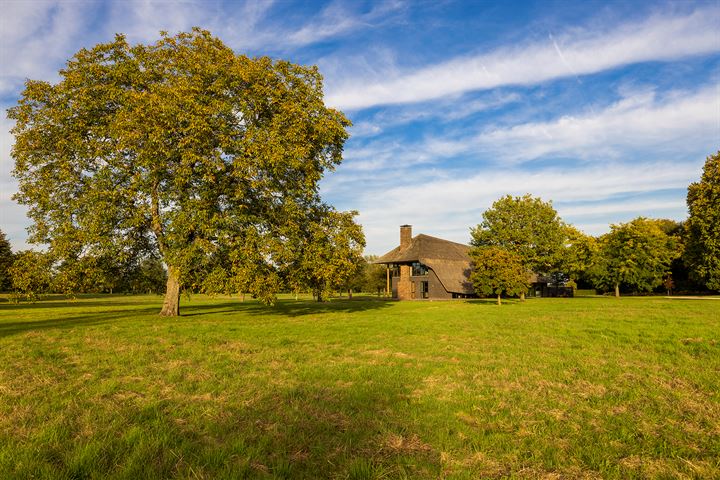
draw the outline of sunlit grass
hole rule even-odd
[[[530,299],[497,307],[492,301],[388,302],[366,297],[320,304],[283,298],[274,308],[228,298],[184,297],[181,319],[159,318],[160,297],[112,296],[74,300],[50,299],[33,304],[0,303],[0,478],[244,478],[437,478],[562,477],[642,478],[665,477],[714,478],[720,473],[720,301],[623,298]]]

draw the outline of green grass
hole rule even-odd
[[[228,298],[184,297],[182,318],[168,319],[157,316],[161,297],[110,296],[73,300],[49,299],[33,304],[0,303],[0,478],[329,478],[346,479],[435,478],[720,478],[720,301],[649,298],[615,298],[533,299],[496,306],[491,301],[389,302],[372,299],[337,300],[324,304],[283,299],[274,308]]]

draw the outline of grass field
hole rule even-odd
[[[184,298],[181,319],[159,318],[160,297],[112,296],[70,301],[51,299],[33,304],[0,303],[0,478],[327,478],[350,479],[397,478],[720,478],[720,301],[625,298],[532,299],[495,306],[492,301],[390,302],[372,299],[336,300],[323,304],[285,299],[273,308],[232,299]]]

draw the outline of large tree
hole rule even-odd
[[[483,213],[483,221],[471,230],[471,245],[478,247],[496,246],[517,254],[527,270],[540,274],[548,274],[558,268],[561,260],[566,232],[562,221],[550,202],[545,202],[538,198],[527,194],[521,197],[505,196],[493,203],[492,207]]]
[[[639,217],[625,224],[611,225],[611,232],[601,237],[599,241],[600,245],[591,270],[596,286],[615,290],[615,297],[619,297],[621,285],[640,292],[648,292],[662,284],[664,278],[669,272],[672,261],[680,255],[678,239],[672,235],[668,235],[663,228],[665,224],[661,221]]]
[[[481,295],[495,295],[497,299],[497,304],[501,306],[501,295],[505,293],[511,296],[524,294],[529,287],[529,273],[518,254],[499,247],[477,247],[470,250],[470,255],[472,262],[472,269],[470,277],[476,292]]]
[[[690,216],[685,224],[686,231],[685,238],[686,243],[685,260],[694,278],[703,283],[711,290],[720,290],[720,150],[715,154],[707,157],[700,182],[693,183],[688,187],[687,202]]]
[[[15,121],[13,154],[19,189],[16,200],[28,206],[33,223],[29,234],[32,242],[47,243],[54,258],[109,255],[122,260],[135,252],[139,243],[157,252],[167,267],[168,277],[162,315],[179,315],[180,291],[191,271],[218,252],[232,249],[245,255],[236,262],[238,274],[264,299],[272,298],[279,284],[264,276],[278,265],[286,244],[277,231],[288,218],[300,218],[320,202],[317,185],[324,172],[340,162],[349,122],[342,113],[324,106],[321,74],[315,69],[265,57],[254,58],[238,55],[207,31],[193,28],[193,32],[163,37],[153,45],[130,45],[121,34],[112,42],[79,51],[60,72],[60,82],[28,81],[19,104],[8,112]]]

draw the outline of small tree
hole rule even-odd
[[[387,282],[387,267],[384,265],[371,263],[378,259],[378,255],[366,255],[365,257],[367,264],[365,270],[363,290],[369,293],[378,293],[382,291],[385,291]]]
[[[551,203],[545,201],[527,194],[522,197],[505,196],[493,203],[492,207],[483,213],[483,222],[471,229],[472,245],[478,247],[496,246],[517,254],[526,270],[541,274],[548,274],[557,269],[563,252],[563,244],[566,234],[564,225]],[[520,294],[524,298],[525,292]]]
[[[12,285],[15,292],[29,300],[35,300],[41,295],[49,290],[53,279],[52,264],[53,263],[49,255],[45,253],[31,250],[17,252],[13,263],[9,270],[12,280]]]
[[[339,212],[327,207],[317,211],[314,220],[300,227],[304,234],[296,236],[301,240],[297,245],[291,264],[286,267],[290,285],[305,285],[312,290],[318,302],[323,301],[329,291],[348,285],[350,279],[356,276],[364,261],[362,254],[365,244],[365,239],[361,228],[354,220],[355,212]]]
[[[497,305],[501,305],[501,295],[505,293],[510,296],[521,294],[529,289],[529,273],[523,265],[519,255],[498,247],[479,247],[471,250],[470,254],[473,264],[470,278],[477,293],[481,295],[497,295]]]
[[[13,262],[13,254],[10,243],[1,229],[0,231],[0,291],[9,291],[12,286],[12,279],[9,270]]]
[[[689,214],[685,227],[686,248],[684,257],[693,278],[705,284],[708,289],[715,290],[720,290],[720,150],[715,154],[707,157],[700,182],[694,183],[688,187],[687,202]]]
[[[611,232],[600,238],[600,247],[592,268],[594,280],[597,287],[614,289],[616,298],[620,296],[620,286],[625,285],[641,292],[648,292],[661,285],[670,268],[673,259],[680,255],[677,239],[666,234],[658,221],[640,217],[630,222],[611,226]]]
[[[112,277],[119,273],[106,258],[89,256],[83,256],[76,258],[66,258],[57,266],[51,287],[54,292],[63,293],[72,297],[79,293],[98,293],[110,290],[119,279]]]

